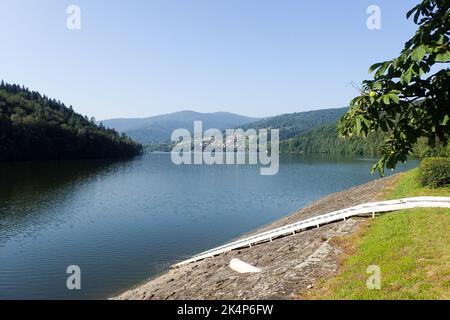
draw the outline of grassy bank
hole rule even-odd
[[[312,291],[300,298],[309,299],[450,299],[450,209],[429,208],[400,211],[386,214],[364,222],[359,232],[351,236],[336,240],[345,253],[338,275],[334,278],[321,280]],[[417,181],[417,169],[402,174],[394,185],[380,197],[388,199],[425,195],[440,196],[450,196],[450,189],[430,189],[421,187]],[[366,285],[366,281],[370,275],[366,271],[369,265],[376,265],[380,267],[381,273],[381,290],[369,290]]]

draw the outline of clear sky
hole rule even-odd
[[[309,1],[295,0],[122,0],[0,0],[0,78],[8,82],[21,84],[72,105],[80,113],[102,119],[117,117],[142,117],[188,109],[203,112],[226,111],[252,116],[265,116],[316,109],[346,106],[356,92],[350,85],[351,81],[359,82],[368,77],[367,68],[373,63],[396,56],[416,29],[412,21],[405,20],[405,12],[416,4],[418,0],[345,0],[340,1],[320,0]],[[366,27],[367,7],[376,3],[381,9],[381,30],[370,30]],[[70,30],[66,28],[67,8],[72,3],[81,8],[81,30]]]

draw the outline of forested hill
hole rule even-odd
[[[301,154],[320,153],[336,155],[379,156],[381,149],[385,142],[386,134],[380,131],[370,133],[367,138],[357,137],[345,138],[339,137],[337,133],[336,124],[327,124],[329,125],[320,126],[293,138],[281,141],[280,146],[280,152],[285,153],[297,153]],[[433,149],[428,146],[426,139],[422,138],[414,145],[411,155],[417,157],[421,158],[429,156],[450,156],[450,145],[445,145],[438,141]]]
[[[244,129],[270,129],[272,128],[280,130],[280,140],[283,140],[295,137],[299,135],[307,132],[316,127],[329,124],[335,124],[346,112],[348,108],[338,108],[334,109],[326,109],[303,112],[285,114],[263,119],[240,126]]]
[[[0,161],[56,159],[107,158],[129,157],[142,153],[142,146],[124,135],[119,135],[115,130],[96,125],[94,119],[90,120],[77,113],[70,107],[66,107],[63,103],[16,85],[7,84],[2,81],[0,85]]]
[[[381,146],[383,145],[385,136],[383,133],[370,133],[367,139],[357,137],[347,138],[337,137],[336,123],[326,125],[317,127],[305,133],[293,138],[282,141],[280,145],[280,149],[282,153],[323,153],[337,155],[349,155],[372,156],[378,155]]]

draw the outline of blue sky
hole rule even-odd
[[[284,113],[345,106],[356,93],[349,82],[359,82],[368,77],[367,69],[373,63],[396,56],[417,28],[405,18],[405,12],[419,2],[408,0],[295,1],[235,0],[132,0],[128,1],[100,0],[71,1],[55,0],[0,0],[0,78],[8,82],[21,84],[72,105],[80,113],[102,119],[117,117],[142,117],[188,109],[204,112],[227,111],[252,116],[266,116]],[[370,30],[366,27],[367,7],[376,3],[381,9],[381,30]],[[81,30],[66,29],[67,7],[72,4],[78,5],[81,10]]]

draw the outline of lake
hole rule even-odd
[[[274,176],[261,176],[257,165],[176,166],[171,163],[169,154],[149,154],[132,160],[116,162],[104,160],[44,162],[0,163],[0,299],[103,299],[122,292],[165,270],[172,263],[223,243],[284,216],[323,196],[375,179],[369,172],[373,159],[339,159],[322,156],[281,155],[279,173]],[[66,268],[71,265],[78,265],[81,270],[81,290],[68,290]],[[398,171],[417,166],[416,160],[399,167]]]

